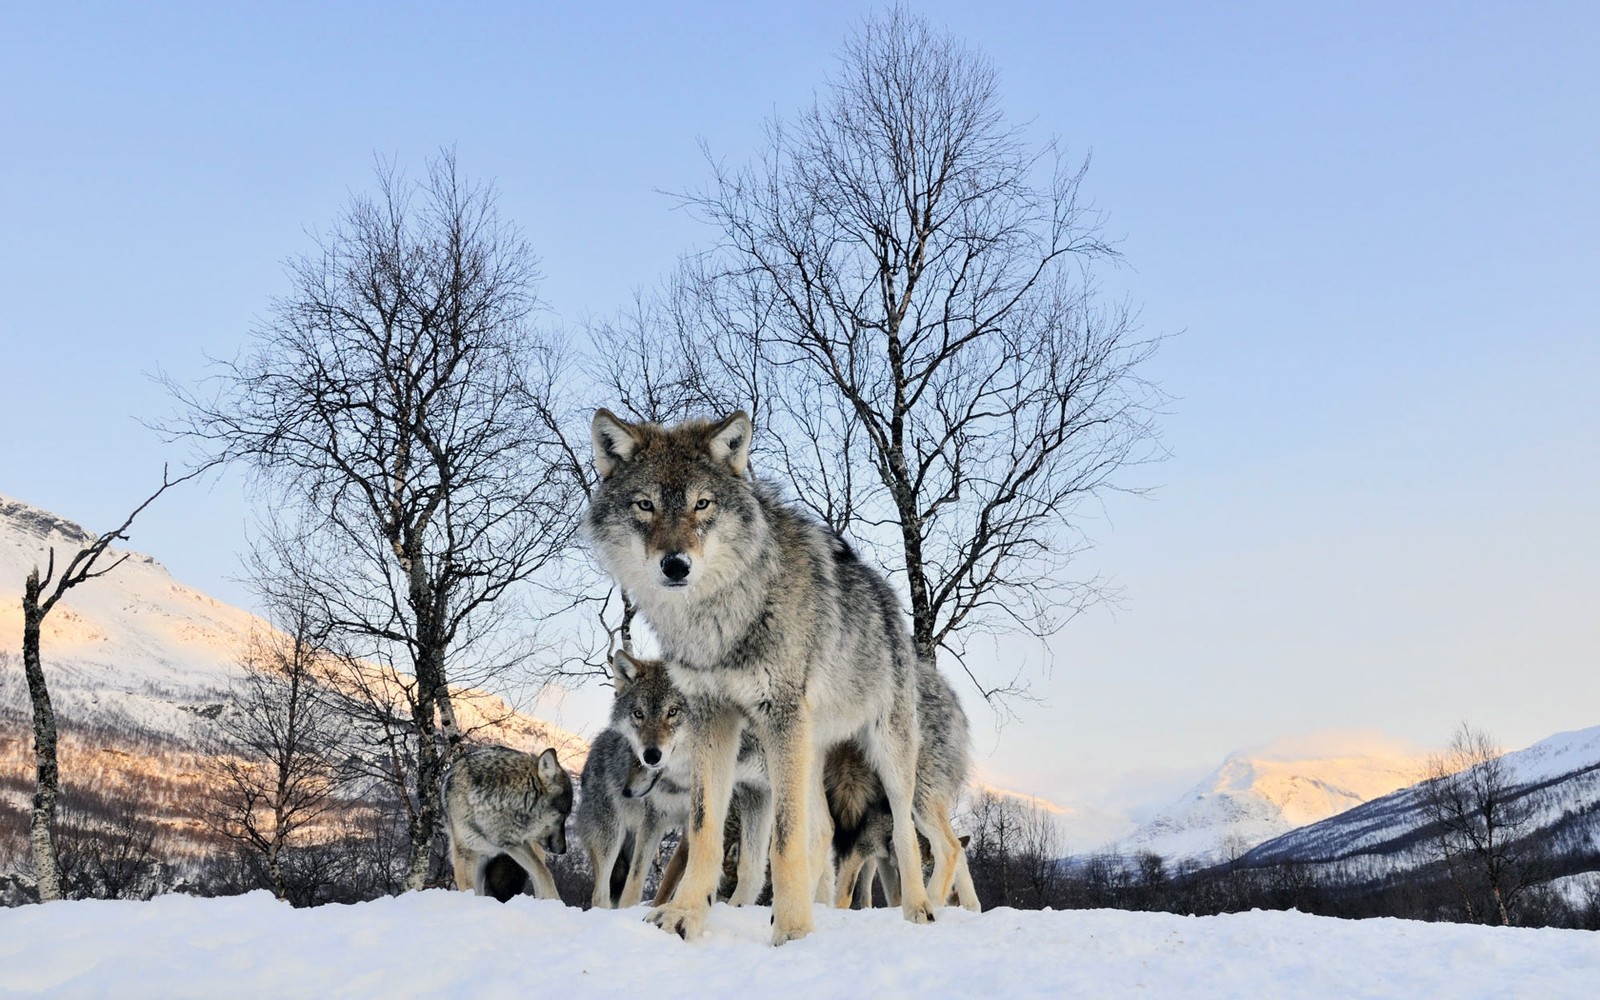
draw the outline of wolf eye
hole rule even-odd
[[[635,709],[632,713],[632,717],[636,720],[641,721],[644,719],[645,715],[644,711],[640,709]]]
[[[635,506],[640,510],[646,512],[653,512],[654,508],[653,502],[647,499],[635,500]]]
[[[668,719],[675,718],[680,712],[680,708],[676,707],[670,707],[666,714]]]
[[[711,500],[707,498],[700,498],[695,505],[695,510],[699,511],[707,509],[711,504]]]

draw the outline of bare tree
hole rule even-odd
[[[110,803],[68,793],[63,797],[57,847],[63,895],[70,898],[147,899],[168,887],[165,866],[159,858],[160,827],[154,818],[154,805],[138,786],[123,791]]]
[[[751,406],[764,425],[765,474],[782,473],[817,514],[873,544],[879,557],[905,575],[917,648],[925,656],[942,647],[960,654],[960,638],[972,628],[1017,628],[1045,636],[1103,591],[1099,581],[1068,582],[1060,571],[1085,546],[1081,515],[1118,484],[1118,471],[1156,456],[1153,422],[1162,397],[1140,375],[1157,342],[1139,335],[1126,305],[1102,301],[1091,267],[1118,258],[1079,192],[1088,161],[1071,166],[1052,144],[1034,150],[1002,114],[996,72],[985,58],[900,7],[867,21],[843,49],[840,68],[824,95],[792,121],[771,122],[767,154],[753,166],[733,170],[713,161],[714,182],[683,201],[720,233],[716,247],[688,263],[667,297],[668,332],[688,333],[679,355],[708,397]]]
[[[560,357],[530,329],[537,264],[522,234],[498,215],[493,187],[468,184],[447,151],[417,184],[381,167],[376,197],[356,196],[315,251],[291,263],[291,292],[278,299],[245,358],[221,365],[214,397],[171,386],[189,413],[177,430],[222,458],[245,463],[269,501],[309,542],[296,573],[320,599],[319,615],[363,655],[403,665],[415,679],[416,797],[408,887],[422,886],[437,831],[442,768],[461,743],[449,684],[480,681],[491,672],[528,662],[532,650],[501,628],[529,582],[562,557],[581,509],[575,484],[560,474],[561,443],[546,422]]]
[[[208,758],[217,791],[206,812],[207,823],[222,836],[260,855],[276,897],[289,898],[283,864],[285,853],[334,808],[345,721],[321,686],[326,626],[316,620],[308,606],[273,609],[284,631],[253,634],[243,665],[244,677],[235,683],[227,711],[220,717]]]
[[[1424,802],[1433,825],[1435,847],[1439,857],[1459,891],[1469,920],[1488,918],[1509,927],[1518,895],[1538,882],[1531,857],[1522,841],[1528,832],[1533,810],[1526,793],[1518,789],[1500,747],[1485,733],[1462,722],[1445,752],[1431,757],[1423,786]],[[1481,916],[1474,901],[1473,886],[1482,884],[1493,912]]]
[[[165,491],[203,472],[203,467],[173,480],[164,467],[161,486],[138,505],[117,528],[98,537],[88,536],[57,577],[54,546],[49,549],[47,565],[42,575],[36,564],[25,580],[23,599],[23,663],[32,706],[36,777],[30,825],[30,844],[41,903],[62,899],[61,877],[52,833],[60,785],[57,751],[57,722],[42,665],[41,648],[42,625],[47,615],[70,589],[84,582],[109,573],[129,557],[126,552],[101,565],[113,542],[127,539],[133,521]]]

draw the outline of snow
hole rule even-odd
[[[1509,929],[1393,920],[1343,921],[1288,912],[1256,912],[1204,918],[1116,911],[943,911],[932,927],[907,925],[896,910],[844,911],[816,908],[814,935],[777,949],[767,945],[769,909],[716,906],[707,937],[687,944],[641,921],[644,910],[586,911],[522,897],[508,904],[439,889],[357,905],[295,910],[261,892],[222,900],[170,895],[147,902],[71,901],[0,911],[0,994],[78,997],[331,997],[424,996],[696,997],[955,996],[1122,997],[1132,995],[1202,997],[1575,997],[1591,995],[1600,967],[1595,935],[1585,931]]]
[[[1579,730],[1557,733],[1525,749],[1507,754],[1504,758],[1513,780],[1520,784],[1530,784],[1553,780],[1576,772],[1595,768],[1600,760],[1600,725]]]

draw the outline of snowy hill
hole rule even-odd
[[[1572,998],[1592,996],[1597,966],[1593,932],[1504,928],[1382,919],[1355,921],[1264,911],[1203,918],[1112,910],[941,912],[936,924],[913,927],[895,910],[815,910],[816,931],[806,939],[772,949],[767,907],[714,907],[707,938],[688,944],[642,922],[643,909],[584,911],[522,896],[503,906],[485,898],[437,890],[352,905],[295,910],[263,893],[211,900],[170,894],[148,902],[69,901],[0,912],[0,994],[90,997],[561,997],[565,998],[878,997],[1335,997]]]
[[[146,555],[130,553],[112,572],[72,588],[45,620],[41,640],[44,667],[61,732],[64,782],[108,796],[123,794],[130,785],[148,786],[145,794],[188,802],[201,793],[195,748],[242,668],[238,665],[251,632],[270,628],[262,619],[177,582],[160,563]],[[25,578],[36,565],[43,571],[54,547],[58,569],[94,536],[75,523],[13,499],[0,496],[0,598],[0,639],[0,649],[16,656],[21,644],[22,616],[19,600]],[[502,699],[482,692],[461,691],[458,708],[463,726],[482,738],[528,749],[556,745],[567,768],[580,769],[588,746],[579,736],[514,711]],[[23,809],[32,781],[30,708],[21,669],[0,670],[0,812]],[[192,820],[164,816],[170,830],[197,829]],[[108,566],[124,553],[112,549],[99,565]]]
[[[1192,860],[1202,864],[1220,861],[1294,829],[1324,819],[1415,782],[1423,771],[1423,759],[1399,753],[1346,752],[1320,758],[1268,753],[1233,755],[1185,794],[1131,834],[1104,848],[1123,856],[1149,851],[1169,860]]]
[[[1600,812],[1600,726],[1555,735],[1502,758],[1511,785],[1510,804],[1531,810],[1524,835],[1536,837],[1552,851],[1600,854],[1600,827],[1593,821]],[[1425,841],[1428,820],[1421,786],[1408,787],[1317,823],[1290,832],[1262,844],[1244,857],[1245,865],[1268,865],[1290,860],[1313,863],[1342,863],[1353,874],[1419,866],[1431,859],[1432,853]]]

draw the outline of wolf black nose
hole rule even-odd
[[[642,759],[647,766],[654,767],[659,766],[662,758],[662,754],[658,748],[651,747],[645,749],[642,754]]]
[[[681,582],[690,574],[690,563],[687,557],[678,553],[672,553],[663,558],[660,565],[663,575],[673,582]]]

